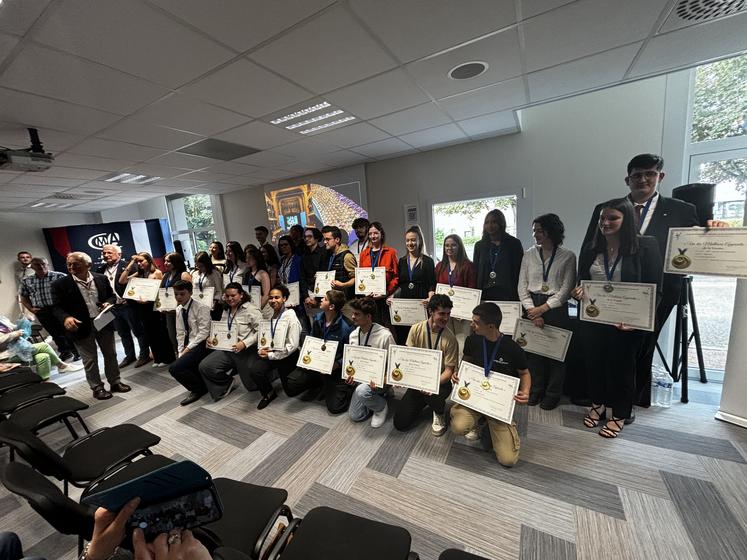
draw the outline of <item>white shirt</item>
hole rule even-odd
[[[237,335],[236,342],[242,341],[247,348],[256,344],[258,335],[259,323],[262,317],[259,310],[248,301],[240,306],[237,310],[236,316],[232,320],[232,328],[237,328]],[[221,321],[228,322],[229,309],[223,310]]]
[[[107,278],[117,299],[118,303],[124,299],[120,297],[116,290],[116,286],[118,282],[119,274],[117,274],[118,267],[119,265],[119,261],[113,265],[109,266],[104,270],[104,274]]]
[[[244,276],[247,272],[248,268],[245,263],[240,262],[237,266],[232,269],[230,273],[226,272],[223,275],[223,286],[225,287],[228,283],[235,282],[242,284]]]
[[[396,344],[393,335],[388,329],[377,323],[373,323],[369,333],[362,333],[360,327],[356,327],[350,334],[348,344],[356,346],[361,346],[366,345],[366,340],[368,337],[368,346],[373,348],[388,349],[390,345]]]
[[[89,314],[89,318],[94,318],[99,314],[98,299],[98,292],[92,275],[89,271],[87,279],[83,281],[73,275],[73,279],[78,287],[88,309]]]
[[[285,340],[281,348],[269,349],[268,359],[273,360],[280,360],[287,357],[299,349],[300,343],[300,336],[302,328],[297,316],[293,310],[285,310],[277,322],[277,328],[284,328],[280,325],[287,324]]]
[[[349,249],[355,256],[358,263],[360,260],[360,255],[369,245],[368,239],[365,239],[362,243],[356,236],[356,240],[349,244]]]
[[[206,340],[210,332],[211,324],[210,307],[191,298],[187,305],[178,305],[176,308],[176,335],[178,347],[178,353],[181,354],[184,349],[184,340],[186,332],[183,319],[182,309],[187,308],[189,332],[189,343],[186,347],[190,350],[194,349],[202,342]]]
[[[205,275],[196,270],[192,272],[191,277],[192,277],[193,291],[199,292],[201,288],[213,287],[215,288],[214,295],[214,300],[221,300],[223,288],[223,277],[220,271],[216,267],[211,274]]]
[[[659,193],[655,192],[653,196],[649,199],[651,202],[648,211],[645,216],[641,227],[639,231],[640,235],[644,235],[651,221],[658,203]],[[631,198],[634,209],[639,206],[645,208],[646,202],[640,203],[633,202]],[[637,216],[637,210],[636,213]]]
[[[546,292],[542,292],[543,278],[543,266],[538,246],[533,246],[525,252],[521,265],[518,286],[518,294],[523,307],[527,310],[535,306],[530,293],[545,294],[550,296],[547,301],[547,305],[551,308],[559,308],[567,302],[575,285],[576,277],[576,257],[573,252],[561,246],[557,247],[555,257],[548,273],[547,284],[550,289]],[[545,269],[549,263],[549,256],[545,263]]]
[[[591,280],[596,281],[608,281],[606,274],[604,263],[604,253],[598,253],[589,270]],[[621,273],[623,257],[615,268],[611,282],[621,282]],[[613,267],[614,260],[608,264]]]

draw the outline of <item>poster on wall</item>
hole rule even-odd
[[[119,245],[122,249],[123,258],[127,260],[135,252],[147,252],[152,255],[158,267],[163,270],[163,259],[165,254],[174,250],[168,219],[157,219],[114,222],[99,224],[86,224],[43,229],[54,269],[60,271],[66,271],[65,259],[67,254],[74,251],[81,251],[86,253],[92,258],[94,270],[102,264],[101,253],[102,247],[107,244]]]

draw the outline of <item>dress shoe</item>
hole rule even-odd
[[[200,393],[192,391],[184,399],[180,401],[180,406],[185,406],[193,403],[199,400],[206,393]]]
[[[528,406],[535,406],[539,404],[542,398],[541,395],[537,394],[530,394],[530,396],[527,403]]]
[[[112,393],[108,391],[102,386],[93,390],[93,397],[98,400],[106,400],[112,398]]]
[[[257,410],[261,410],[265,408],[277,397],[277,392],[273,391],[267,395],[262,397],[257,406]]]
[[[116,383],[112,384],[110,388],[111,392],[116,392],[123,393],[131,391],[131,387],[121,382]]]
[[[633,423],[634,422],[636,417],[635,412],[636,411],[631,411],[631,415],[627,418],[624,421],[624,425],[628,425]]]
[[[139,368],[145,365],[151,361],[151,357],[147,356],[145,357],[138,358],[137,362],[135,364],[135,368]]]
[[[547,411],[555,409],[559,403],[559,398],[549,398],[545,397],[540,404],[540,408]]]
[[[126,367],[131,364],[136,362],[136,359],[131,357],[125,357],[118,365],[119,369],[122,369]]]

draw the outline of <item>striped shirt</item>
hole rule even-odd
[[[49,271],[46,275],[41,278],[35,274],[32,276],[28,276],[22,279],[19,291],[20,295],[29,299],[33,307],[40,308],[52,306],[56,303],[53,296],[51,288],[52,283],[57,280],[66,276],[63,272]]]

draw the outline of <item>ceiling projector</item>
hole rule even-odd
[[[30,148],[15,150],[4,148],[0,148],[0,170],[14,171],[19,172],[36,172],[48,170],[52,165],[55,157],[50,153],[46,153],[40,141],[37,129],[33,128],[28,128],[31,144]]]

